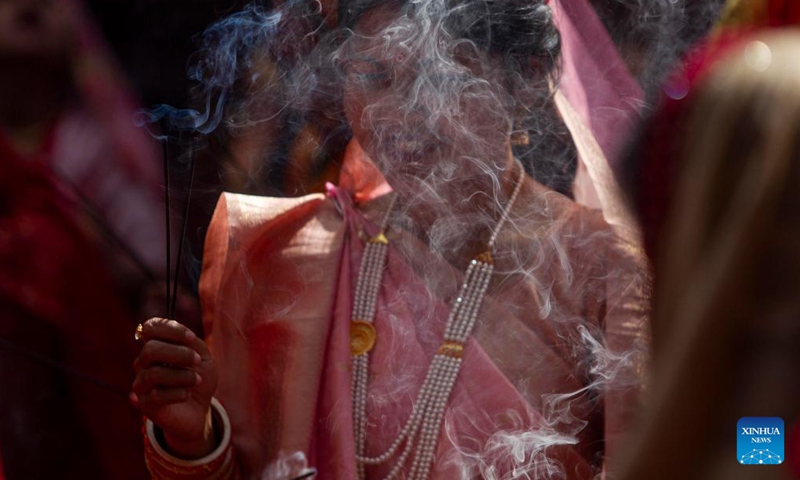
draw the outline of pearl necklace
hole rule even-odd
[[[357,280],[350,328],[351,340],[353,413],[357,474],[359,480],[365,480],[365,466],[383,464],[396,457],[395,464],[385,480],[395,479],[410,460],[409,480],[426,480],[431,469],[446,405],[461,367],[463,349],[476,323],[482,302],[494,269],[492,254],[495,242],[521,189],[525,174],[524,169],[519,165],[520,173],[512,194],[488,242],[487,251],[475,257],[467,267],[463,283],[447,320],[443,341],[430,365],[409,418],[398,436],[384,453],[374,457],[365,456],[367,418],[366,411],[369,363],[369,353],[374,346],[377,334],[373,324],[377,299],[384,271],[389,242],[385,235],[389,217],[395,202],[394,197],[382,221],[380,233],[367,242]]]

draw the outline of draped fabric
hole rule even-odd
[[[57,478],[136,479],[145,477],[137,413],[127,404],[126,395],[133,376],[130,366],[137,347],[130,334],[135,324],[93,241],[88,237],[73,197],[65,193],[47,167],[35,159],[18,157],[0,142],[3,174],[0,178],[0,324],[0,442],[6,479],[34,479]]]
[[[644,92],[627,68],[608,33],[591,5],[585,0],[555,0],[550,3],[562,40],[562,74],[558,87],[554,93],[556,104],[578,150],[580,162],[574,188],[575,198],[578,203],[601,210],[605,219],[622,237],[638,242],[638,227],[620,194],[615,175],[620,154],[630,134],[641,118],[640,111],[644,104]]]
[[[432,478],[505,478],[525,472],[532,478],[592,478],[603,469],[604,456],[614,455],[642,384],[642,368],[647,346],[645,279],[635,255],[597,215],[528,179],[495,248],[496,272],[481,311],[477,326],[465,350],[464,364],[448,404]],[[286,199],[225,194],[221,197],[206,240],[201,290],[206,336],[222,374],[218,395],[231,416],[234,443],[247,478],[257,478],[283,456],[302,451],[324,479],[355,478],[350,371],[349,321],[355,280],[366,239],[377,232],[376,223],[387,205],[388,195],[356,204],[355,182],[329,188],[328,194]],[[391,227],[387,233],[391,243],[375,321],[379,341],[372,353],[368,407],[368,455],[383,452],[400,431],[409,414],[426,370],[441,340],[450,305],[456,295],[465,266],[450,264],[407,231]],[[382,478],[390,467],[368,467],[368,478]]]
[[[644,96],[642,89],[627,68],[608,33],[591,4],[585,0],[554,0],[550,4],[562,41],[562,75],[559,88],[595,138],[605,158],[611,161],[613,167],[627,138],[625,134],[635,126],[639,118],[639,109],[643,106]]]
[[[146,479],[140,433],[142,422],[126,398],[134,376],[131,366],[138,349],[131,335],[136,325],[129,297],[137,297],[143,276],[140,268],[128,276],[131,264],[129,255],[100,234],[107,230],[119,237],[148,270],[163,269],[165,240],[163,214],[158,187],[159,159],[146,132],[136,128],[131,118],[135,108],[130,91],[107,52],[80,0],[58,0],[59,20],[70,34],[69,71],[61,81],[71,84],[73,94],[62,111],[57,112],[39,152],[23,156],[0,131],[0,347],[0,444],[7,479],[73,478],[120,479]]]

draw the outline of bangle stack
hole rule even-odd
[[[144,437],[145,462],[154,480],[199,480],[203,479],[226,480],[236,480],[240,478],[239,469],[234,457],[231,442],[231,428],[227,413],[217,399],[212,399],[212,419],[217,438],[221,438],[219,445],[207,456],[194,460],[187,460],[179,458],[169,453],[162,443],[163,436],[153,422],[146,418]]]

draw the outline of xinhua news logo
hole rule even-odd
[[[777,417],[743,417],[737,423],[737,455],[739,463],[745,465],[776,465],[784,462],[784,423],[782,419]]]

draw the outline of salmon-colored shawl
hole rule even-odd
[[[432,478],[505,478],[513,472],[536,478],[594,478],[624,426],[641,383],[641,364],[647,342],[643,275],[597,212],[593,213],[529,180],[496,247],[496,273],[481,311],[480,320],[465,351],[464,364],[450,400]],[[246,474],[257,477],[282,453],[303,452],[322,480],[355,478],[350,372],[349,326],[354,284],[364,247],[363,238],[377,233],[376,221],[386,207],[387,196],[356,205],[350,189],[330,187],[328,194],[285,199],[223,194],[207,236],[201,291],[207,337],[222,374],[218,396],[230,413],[234,441]],[[368,455],[385,451],[407,419],[428,366],[441,341],[449,309],[462,279],[463,266],[450,264],[410,234],[391,227],[388,263],[380,291],[375,322],[379,337],[372,354],[369,402]],[[369,479],[385,476],[387,468],[368,468]],[[363,189],[376,185],[352,182]]]

